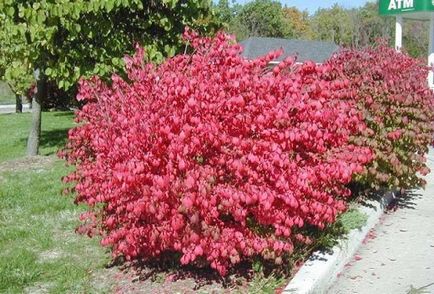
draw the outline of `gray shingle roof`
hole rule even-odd
[[[276,38],[260,37],[251,37],[239,43],[244,48],[242,55],[248,59],[253,59],[266,54],[271,51],[282,48],[285,52],[275,61],[280,61],[289,56],[297,55],[297,62],[303,62],[307,60],[311,60],[317,63],[321,63],[330,58],[332,54],[338,50],[339,46],[332,42],[319,41],[297,40]]]

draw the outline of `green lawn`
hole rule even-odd
[[[92,277],[96,270],[101,269],[107,261],[107,256],[98,244],[98,240],[75,234],[74,230],[77,225],[78,215],[84,209],[74,205],[72,199],[59,195],[62,185],[60,179],[67,172],[62,162],[56,161],[47,165],[35,166],[31,169],[26,171],[19,170],[0,174],[2,176],[0,188],[0,293],[31,293],[39,291],[53,293],[91,293],[100,292],[93,288],[96,284],[92,282]]]
[[[0,293],[106,293],[110,285],[101,285],[96,278],[107,262],[109,256],[99,244],[96,238],[92,239],[75,233],[79,215],[84,209],[73,204],[73,198],[60,195],[62,187],[61,179],[68,171],[64,165],[54,154],[58,147],[64,145],[67,129],[73,125],[71,112],[43,113],[41,154],[50,155],[31,159],[23,157],[30,118],[29,114],[0,115]]]
[[[23,113],[21,114],[0,114],[0,163],[5,160],[17,158],[24,156],[26,148],[26,142],[30,127],[31,119],[31,113]],[[73,126],[73,112],[44,112],[42,115],[42,123],[41,146],[40,151],[41,155],[49,155],[54,154],[57,150],[63,146],[66,140],[67,130]]]

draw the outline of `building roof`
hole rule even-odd
[[[284,52],[276,61],[280,61],[289,56],[297,55],[297,62],[303,62],[309,60],[313,61],[317,63],[322,63],[329,58],[339,49],[339,46],[332,42],[285,39],[279,38],[257,37],[251,37],[239,43],[243,46],[243,56],[248,59],[253,59],[267,54],[268,52],[282,48]]]

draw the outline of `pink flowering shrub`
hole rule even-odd
[[[122,255],[129,259],[157,257],[164,252],[180,252],[182,264],[205,262],[224,276],[231,266],[256,255],[278,262],[293,250],[294,242],[310,242],[299,230],[306,225],[322,228],[335,220],[336,216],[345,209],[345,200],[350,192],[345,186],[351,181],[353,174],[363,172],[365,164],[371,160],[371,152],[368,148],[351,145],[348,139],[366,128],[346,89],[350,81],[329,78],[329,66],[318,66],[311,62],[296,66],[290,58],[271,70],[267,68],[268,62],[278,56],[280,52],[272,52],[264,57],[249,62],[240,56],[241,48],[227,35],[220,33],[213,39],[199,37],[187,30],[184,36],[195,51],[190,55],[178,55],[157,66],[145,63],[143,48],[138,48],[134,57],[125,57],[127,80],[114,75],[110,84],[96,78],[81,82],[78,98],[88,103],[77,114],[77,121],[82,124],[70,131],[67,147],[60,155],[77,168],[65,181],[75,183],[76,202],[88,204],[89,210],[83,217],[88,233],[103,235],[102,244],[111,247],[115,256]]]
[[[383,43],[375,47],[370,47],[360,50],[344,50],[332,58],[328,63],[330,67],[345,77],[350,81],[349,90],[362,113],[367,127],[361,134],[355,136],[351,141],[356,145],[370,148],[374,154],[374,159],[369,166],[368,171],[356,180],[372,187],[407,188],[422,187],[426,182],[419,176],[428,174],[429,170],[426,164],[426,154],[434,136],[434,96],[427,83],[428,68],[423,61],[412,58],[406,54],[397,52]]]

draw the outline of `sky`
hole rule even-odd
[[[301,10],[307,10],[312,15],[317,9],[330,7],[336,3],[346,8],[358,7],[362,6],[369,1],[371,2],[374,0],[279,0],[283,5],[290,6],[294,6]],[[250,1],[248,0],[236,0],[237,3],[243,4]]]

